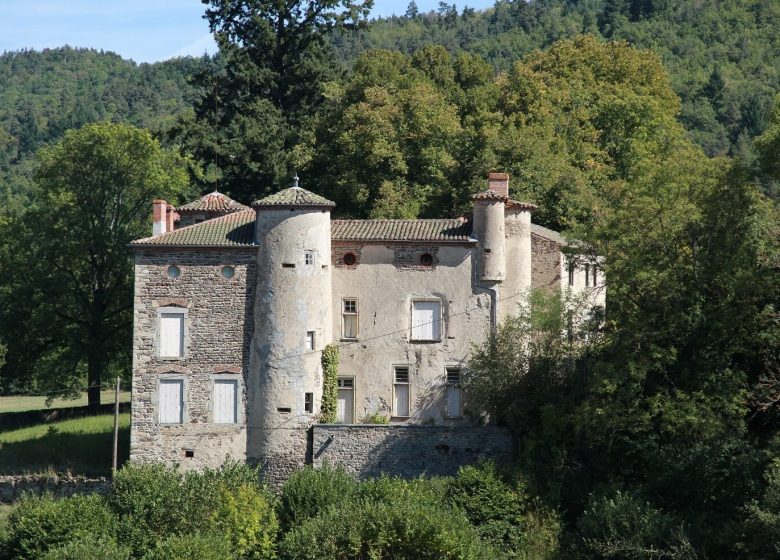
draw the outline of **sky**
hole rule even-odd
[[[120,56],[139,62],[153,62],[179,56],[199,56],[206,52],[213,53],[216,49],[206,22],[202,18],[205,8],[200,0],[0,0],[0,52],[30,48],[38,50],[66,45],[116,52]],[[409,0],[375,0],[372,17],[405,13]],[[438,8],[438,0],[416,0],[420,12]],[[466,4],[481,10],[494,4],[493,0],[472,0]],[[455,0],[457,7],[461,10],[465,4]]]

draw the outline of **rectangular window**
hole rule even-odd
[[[337,385],[338,390],[337,399],[336,423],[346,424],[350,424],[354,423],[354,378],[337,378]]]
[[[304,411],[307,413],[313,413],[313,393],[309,392],[305,393],[304,407]]]
[[[451,418],[462,417],[461,389],[460,387],[461,381],[461,370],[457,367],[448,367],[446,370],[446,394],[447,404],[446,415]]]
[[[358,322],[357,299],[344,299],[342,302],[342,338],[349,339],[355,339],[358,335]]]
[[[184,313],[174,312],[164,312],[160,314],[160,357],[182,357],[184,346]]]
[[[393,416],[400,417],[408,417],[410,413],[409,370],[408,366],[395,366],[394,371],[393,400]]]
[[[159,385],[159,424],[180,424],[183,420],[183,380],[160,380]]]
[[[314,251],[310,250],[306,250],[308,251],[305,251],[305,264],[308,265],[313,265],[315,260],[315,258]]]
[[[597,265],[593,263],[592,268],[592,284],[595,288],[597,285]]]
[[[441,303],[430,301],[414,301],[412,307],[412,328],[411,339],[422,341],[436,341],[441,339]]]
[[[233,380],[216,380],[214,383],[214,422],[220,424],[230,424],[237,423],[237,381]]]
[[[313,331],[307,331],[306,336],[306,350],[309,351],[313,351],[315,348],[315,332]]]
[[[586,262],[585,267],[585,283],[586,287],[590,287],[590,264]]]
[[[571,261],[568,266],[568,285],[570,286],[574,286],[575,272],[575,264]]]

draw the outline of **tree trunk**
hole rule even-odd
[[[88,357],[88,403],[89,409],[93,412],[97,412],[100,406],[100,400],[101,380],[104,367],[103,360],[103,356],[98,356],[96,351],[91,351]]]

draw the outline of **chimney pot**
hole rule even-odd
[[[488,176],[488,189],[493,191],[499,195],[508,198],[509,196],[509,175],[505,173],[490,172]]]

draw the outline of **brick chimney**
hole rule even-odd
[[[168,204],[166,208],[166,232],[170,232],[174,231],[175,227],[175,222],[178,221],[179,217],[178,213],[175,210],[175,206]]]
[[[153,209],[153,228],[152,235],[154,236],[162,234],[168,231],[167,227],[168,223],[167,213],[168,203],[164,200],[156,199],[152,201]]]
[[[493,191],[504,198],[509,196],[509,175],[506,173],[489,173],[488,180],[488,189]]]

